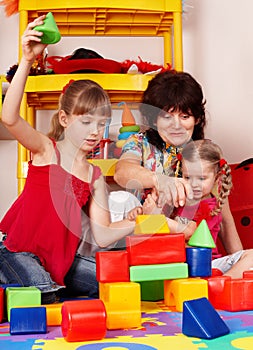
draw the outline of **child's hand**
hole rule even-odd
[[[185,227],[182,230],[183,234],[184,232],[186,243],[189,240],[195,231],[197,227],[197,225],[195,221],[189,221],[189,223],[183,226]]]
[[[152,214],[160,214],[162,212],[162,208],[158,208],[157,204],[156,203],[156,199],[158,198],[152,191],[152,193],[147,195],[147,197],[144,202],[143,205],[143,214],[149,215]]]
[[[46,16],[44,15],[43,15],[34,20],[33,22],[29,23],[22,37],[22,41],[23,57],[29,62],[34,62],[34,61],[39,54],[44,50],[47,45],[41,43],[41,37],[43,33],[32,29],[38,25],[42,25],[44,20]]]
[[[135,221],[137,216],[143,214],[143,211],[141,206],[137,206],[139,207],[136,207],[130,211],[127,215],[127,219],[130,221]]]

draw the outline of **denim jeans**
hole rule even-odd
[[[0,283],[5,284],[18,284],[22,286],[34,286],[41,290],[42,294],[42,301],[44,297],[47,303],[55,302],[56,292],[65,287],[57,285],[52,279],[50,275],[41,264],[37,256],[28,252],[10,252],[0,241]],[[82,257],[77,255],[68,273],[67,272],[65,284],[68,290],[76,294],[85,295],[92,297],[98,297],[98,284],[96,280],[96,269],[95,258]]]

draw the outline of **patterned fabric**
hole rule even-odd
[[[178,159],[177,155],[181,152],[182,148],[178,148],[167,144],[163,152],[158,149],[148,141],[147,137],[142,133],[138,133],[128,138],[122,149],[122,154],[126,153],[130,154],[131,153],[137,156],[140,160],[141,165],[146,168],[156,173],[160,174],[164,174],[170,176],[175,176],[176,167],[178,163]],[[144,196],[138,192],[134,194],[140,199]]]

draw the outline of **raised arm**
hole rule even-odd
[[[11,134],[23,145],[35,154],[43,149],[43,144],[51,141],[46,137],[34,129],[21,117],[19,112],[26,82],[31,67],[35,59],[44,49],[46,45],[40,43],[42,33],[32,29],[37,25],[43,24],[44,14],[33,21],[34,22],[29,23],[22,37],[22,43],[23,55],[19,64],[16,72],[8,89],[4,100],[2,112],[2,121]]]

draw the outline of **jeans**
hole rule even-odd
[[[45,270],[37,256],[28,252],[10,252],[0,241],[0,283],[5,284],[18,284],[21,286],[34,286],[41,290],[42,294],[42,303],[50,303],[56,301],[56,292],[65,287],[56,284],[51,278],[50,274]],[[98,297],[98,284],[96,280],[96,267],[95,258],[82,257],[77,255],[68,273],[67,274],[65,283],[68,291],[81,295],[86,295],[92,297]]]

